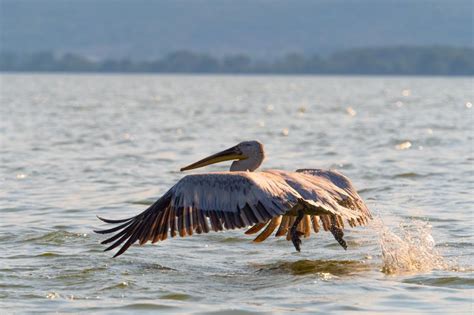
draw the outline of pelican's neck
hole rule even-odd
[[[233,162],[230,168],[230,171],[250,171],[252,172],[256,170],[262,163],[265,157],[263,151],[258,151],[253,155],[247,158],[242,160],[238,160]]]

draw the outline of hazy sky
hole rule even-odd
[[[153,57],[178,49],[188,49],[217,55],[242,52],[255,56],[280,55],[289,52],[311,52],[324,53],[352,47],[396,45],[430,45],[434,44],[464,46],[473,46],[473,20],[474,2],[469,0],[444,1],[430,0],[421,1],[409,0],[394,1],[370,0],[339,1],[335,0],[317,1],[224,0],[164,1],[138,0],[133,1],[119,0],[0,0],[0,31],[1,49],[18,52],[34,52],[42,50],[51,50],[57,52],[76,52],[99,57],[116,57],[125,56],[141,58]]]

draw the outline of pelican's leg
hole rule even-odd
[[[302,219],[303,219],[304,215],[303,209],[299,209],[297,213],[297,216],[291,228],[291,239],[294,246],[297,251],[300,252],[301,248],[301,242],[302,244],[300,237],[305,234],[297,230],[298,226]]]
[[[329,230],[330,230],[334,237],[342,247],[346,250],[347,250],[347,244],[343,238],[344,234],[342,229],[339,227],[338,227],[336,222],[337,222],[336,218],[333,216],[331,219],[331,225]]]

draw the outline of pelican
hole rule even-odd
[[[294,172],[275,170],[256,171],[265,159],[264,146],[259,141],[244,141],[231,148],[212,155],[180,169],[186,171],[233,159],[229,172],[214,172],[187,175],[181,179],[159,199],[144,211],[126,219],[114,220],[98,217],[101,221],[118,225],[112,228],[94,231],[101,234],[116,233],[101,244],[113,243],[103,251],[108,251],[122,245],[113,257],[121,255],[133,244],[138,241],[141,246],[149,241],[153,243],[178,235],[182,237],[222,230],[250,227],[245,233],[254,234],[264,229],[253,241],[261,242],[266,239],[277,229],[275,236],[286,236],[287,240],[291,240],[296,250],[301,251],[301,236],[310,237],[311,227],[316,234],[321,229],[331,232],[337,242],[346,250],[348,246],[343,238],[344,220],[351,227],[365,225],[372,217],[369,210],[347,177],[334,170],[308,169],[299,169]]]

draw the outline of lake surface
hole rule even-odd
[[[364,313],[472,313],[474,289],[473,262],[473,200],[474,176],[473,133],[474,90],[472,78],[245,76],[41,75],[2,74],[0,84],[0,215],[0,307],[3,313],[42,312],[127,313],[138,312],[183,314]],[[95,217],[124,218],[141,212],[184,175],[178,169],[203,157],[248,139],[258,139],[265,144],[267,155],[263,168],[336,168],[351,178],[377,219],[368,227],[345,230],[349,248],[345,252],[328,233],[320,233],[303,240],[302,253],[296,253],[291,242],[273,236],[258,245],[241,230],[177,238],[153,245],[133,246],[116,260],[100,243],[104,238],[91,230],[106,227]],[[228,170],[230,163],[222,163],[198,171]]]

